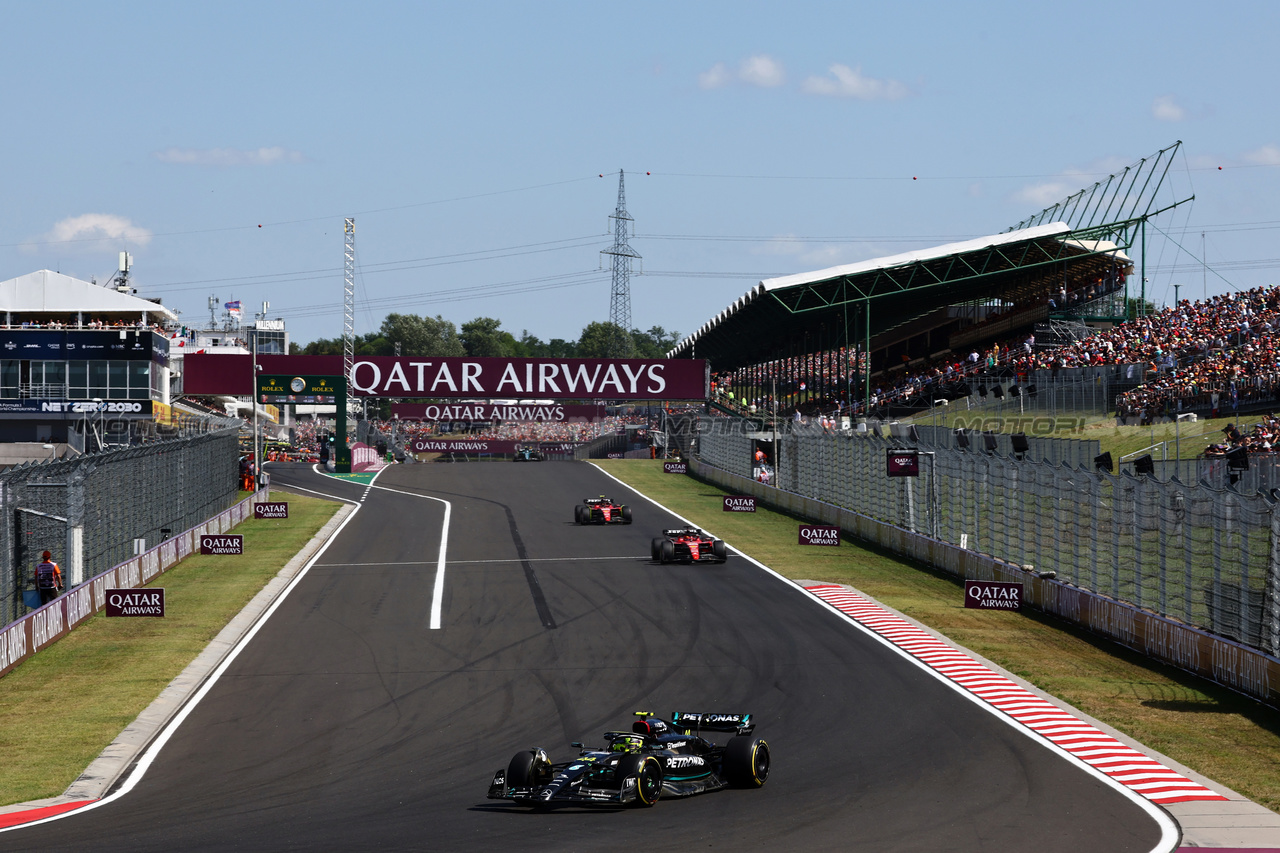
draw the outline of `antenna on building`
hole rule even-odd
[[[211,330],[217,328],[216,317],[216,313],[219,302],[219,298],[215,295],[208,296],[208,309],[210,312],[210,322],[209,327]]]
[[[129,274],[133,260],[131,255],[122,250],[119,254],[118,270],[113,280],[117,292],[127,294],[135,292],[131,287],[129,283]]]
[[[610,323],[620,329],[611,342],[609,356],[614,357],[624,357],[630,354],[632,349],[630,338],[631,320],[629,283],[632,261],[642,257],[628,245],[628,223],[634,222],[626,210],[625,198],[624,171],[620,170],[617,208],[610,218],[614,221],[613,226],[615,241],[612,247],[601,250],[601,254],[612,256],[612,283],[610,307]]]

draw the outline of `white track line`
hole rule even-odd
[[[1137,805],[1153,819],[1161,831],[1161,839],[1148,853],[1173,853],[1180,842],[1181,833],[1177,824],[1167,812],[1137,792],[1027,727],[1018,723],[981,698],[930,666],[890,640],[792,580],[785,577],[746,554],[738,551],[744,559],[770,575],[800,591],[812,601],[832,613],[948,687],[965,699],[973,703],[1016,731],[1082,769]],[[657,507],[688,524],[693,523],[591,462],[603,474]]]
[[[447,548],[452,506],[450,502],[441,498],[374,485],[372,480],[368,488],[435,501],[445,505],[440,544],[436,563],[437,569],[433,590],[430,623],[430,630],[440,630],[442,620],[442,607],[447,555]]]
[[[200,687],[161,730],[123,780],[118,789],[107,796],[76,809],[46,818],[5,828],[1,832],[22,829],[78,815],[110,803],[127,795],[141,780],[168,741],[263,626],[301,581],[351,520],[357,516],[360,508],[359,502],[333,495],[297,487],[301,490],[323,495],[355,506],[354,510],[339,526],[229,651]]]

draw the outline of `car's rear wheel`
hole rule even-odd
[[[755,788],[762,787],[768,776],[770,765],[770,754],[767,742],[762,739],[745,736],[738,736],[731,739],[726,747],[723,759],[723,771],[726,780],[734,787]]]
[[[725,543],[723,540],[715,539],[712,544],[712,553],[715,558],[721,562],[725,562],[727,559],[727,548]]]
[[[651,542],[651,557],[654,562],[661,562],[661,555],[662,543],[666,541],[664,538],[656,537]]]
[[[632,511],[630,507],[624,504],[621,508],[621,514],[624,524],[632,524]]]
[[[584,515],[586,508],[584,505],[580,504],[575,506],[574,511],[574,519],[576,524],[585,524]]]
[[[618,772],[620,779],[624,781],[628,778],[635,778],[637,796],[633,804],[639,807],[651,807],[659,800],[662,790],[663,771],[657,758],[651,755],[645,756],[633,756],[625,756],[619,763]]]
[[[659,559],[660,563],[666,563],[674,561],[675,557],[675,549],[674,544],[668,539],[663,539],[661,545]]]

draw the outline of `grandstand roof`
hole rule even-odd
[[[1095,232],[1075,232],[1065,223],[1057,222],[815,271],[764,280],[707,323],[676,345],[667,357],[711,358],[714,369],[727,369],[771,357],[777,341],[788,336],[812,334],[824,329],[829,336],[843,341],[880,334],[951,305],[994,298],[1017,278],[1047,289],[1050,282],[1061,279],[1065,263],[1096,265],[1098,273],[1118,259],[1129,260],[1112,241],[1096,239]],[[869,309],[870,318],[860,313]]]
[[[121,317],[140,318],[144,311],[153,319],[163,318],[176,322],[178,318],[174,312],[158,303],[48,270],[39,270],[0,283],[0,310],[16,315],[31,315],[35,318],[80,313],[101,317]]]

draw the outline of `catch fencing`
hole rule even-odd
[[[1057,580],[1190,624],[1280,657],[1280,524],[1271,495],[1218,487],[1208,480],[1192,483],[1094,471],[1093,465],[1045,463],[1031,450],[1023,460],[971,448],[936,447],[921,453],[919,477],[887,477],[887,453],[905,448],[903,441],[871,434],[780,437],[774,487],[1042,573],[1055,571]],[[707,418],[699,427],[700,460],[725,471],[748,479],[752,478],[753,434],[732,429],[726,418]]]
[[[8,624],[28,613],[35,570],[45,549],[61,567],[68,590],[230,507],[239,493],[238,427],[233,426],[185,437],[59,461],[26,464],[0,473],[0,552],[3,556],[0,579],[0,625]]]

